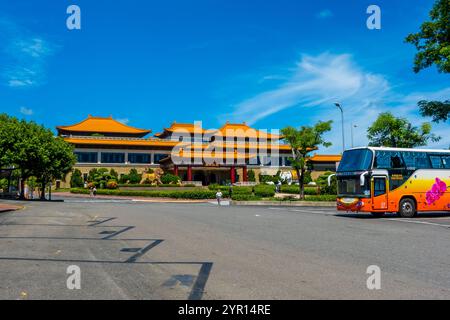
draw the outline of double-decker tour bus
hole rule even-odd
[[[450,211],[450,150],[434,150],[378,147],[351,148],[344,152],[336,173],[338,198],[337,199],[337,209],[342,211],[369,212],[376,216],[381,216],[388,212],[398,213],[401,217],[414,217],[418,211]]]

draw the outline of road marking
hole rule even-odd
[[[326,215],[335,215],[338,213],[333,211],[314,210],[291,209],[289,211],[297,212],[308,213],[318,213]]]
[[[386,220],[395,221],[410,223],[421,224],[436,226],[440,226],[443,227],[450,228],[450,225],[441,224],[428,222],[426,221],[417,221],[402,219],[391,218]]]

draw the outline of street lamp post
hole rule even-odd
[[[340,103],[335,103],[335,106],[339,108],[341,112],[342,128],[342,143],[343,153],[345,150],[345,145],[344,128],[344,118],[343,109]]]
[[[353,149],[354,145],[353,132],[353,128],[357,128],[358,126],[353,124],[352,122],[351,127],[351,146]]]

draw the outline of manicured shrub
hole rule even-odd
[[[337,196],[335,195],[325,195],[321,194],[323,195],[309,195],[305,196],[305,200],[308,201],[336,201]]]
[[[129,180],[129,178],[127,174],[121,174],[119,180],[120,184],[126,184]]]
[[[254,186],[254,193],[256,196],[263,197],[273,197],[275,194],[275,186],[273,185],[266,185],[261,184]]]
[[[141,179],[142,179],[142,175],[138,173],[136,169],[132,168],[129,173],[128,175],[128,179],[129,183],[134,184],[140,183]]]
[[[257,196],[256,196],[252,194],[245,194],[233,193],[231,197],[232,200],[241,201],[252,201],[259,200],[262,198]]]
[[[281,188],[281,192],[284,193],[295,194],[299,194],[299,186],[297,185],[282,185]],[[305,187],[304,190],[306,195],[317,195],[318,193],[318,188],[312,187]]]
[[[83,182],[81,171],[77,169],[75,169],[72,174],[70,182],[70,186],[73,188],[79,188],[83,187],[84,183]]]
[[[110,173],[110,175],[113,179],[117,181],[118,179],[118,175],[117,171],[116,171],[113,169],[111,169],[109,175]]]
[[[247,171],[247,178],[249,182],[255,182],[256,180],[255,174],[254,170],[251,169]]]
[[[250,194],[250,196],[253,192],[252,187],[242,186],[236,186],[232,187],[232,194]]]
[[[161,182],[164,184],[178,184],[180,181],[181,180],[179,176],[168,173],[167,173],[161,176]]]
[[[225,186],[217,184],[210,184],[208,187],[209,190],[213,190],[217,191],[218,190],[225,191],[229,191],[230,187],[231,186]]]
[[[179,188],[186,187],[197,187],[196,185],[192,184],[181,185],[179,184],[158,184],[160,185],[153,184],[149,184],[145,183],[141,184],[125,184],[122,183],[118,184],[119,189],[121,187],[127,187],[131,188],[136,187],[155,187],[153,188],[162,187],[181,187]]]
[[[214,199],[216,192],[209,190],[204,189],[192,190],[116,190],[102,189],[98,190],[97,194],[102,195],[125,196],[153,197],[162,197],[181,199]],[[70,190],[73,193],[84,194],[88,194],[89,190],[84,189],[80,188],[74,188]],[[224,193],[224,197],[228,196],[228,193]]]
[[[106,188],[109,189],[117,189],[118,187],[117,181],[115,180],[109,180],[106,185]]]
[[[337,194],[337,185],[336,178],[335,176],[331,178],[331,186],[328,186],[328,177],[334,172],[327,172],[317,178],[316,182],[320,189],[320,194],[324,194],[335,195]]]

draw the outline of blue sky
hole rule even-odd
[[[236,122],[246,121],[258,128],[281,128],[288,125],[308,125],[320,120],[335,120],[334,129],[326,136],[334,145],[328,149],[321,149],[322,153],[339,152],[341,148],[340,135],[340,115],[332,103],[339,100],[345,108],[347,146],[350,145],[350,125],[355,122],[354,145],[366,145],[365,130],[380,112],[389,110],[399,116],[408,117],[416,126],[426,120],[418,114],[416,104],[421,99],[448,99],[450,95],[450,76],[438,73],[434,67],[417,74],[411,72],[415,48],[403,41],[408,33],[415,32],[426,18],[434,1],[380,0],[371,1],[357,0],[338,1],[326,0],[307,1],[293,0],[261,1],[251,0],[167,1],[133,0],[122,1],[52,0],[24,1],[1,1],[0,7],[0,111],[50,126],[74,124],[89,115],[112,116],[133,126],[152,129],[155,134],[173,121],[182,122],[202,121],[205,128],[216,128],[228,120]],[[375,3],[381,8],[382,30],[369,30],[366,26],[366,7]],[[66,7],[76,3],[81,9],[81,30],[68,30],[66,26]],[[448,124],[433,125],[435,130],[443,139],[432,147],[449,147]]]

